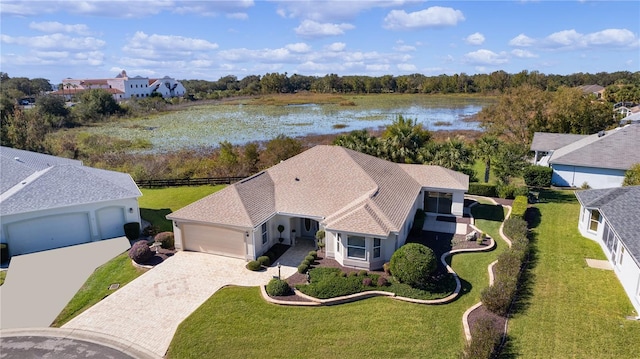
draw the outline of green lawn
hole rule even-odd
[[[0,272],[0,286],[5,283],[4,282],[6,277],[7,271],[5,270],[1,271]]]
[[[529,276],[530,297],[509,322],[509,343],[504,356],[522,358],[635,358],[640,352],[640,322],[626,321],[625,316],[632,314],[632,307],[613,271],[607,271],[590,268],[585,264],[585,258],[606,259],[598,244],[581,236],[577,229],[579,206],[572,192],[542,192],[543,203],[536,205],[539,210],[539,223],[534,229],[535,238],[532,242],[535,249],[535,262]]]
[[[166,215],[219,190],[225,187],[224,185],[213,186],[206,185],[202,186],[175,187],[154,189],[141,189],[143,196],[139,198],[139,205],[142,218],[150,222],[162,231],[173,231],[172,223],[165,218]]]
[[[131,263],[127,251],[98,268],[84,284],[55,320],[51,326],[59,327],[99,301],[111,292],[107,288],[114,283],[119,283],[121,287],[128,283],[142,274],[144,270],[135,268]],[[166,220],[164,216],[222,188],[225,186],[195,186],[193,187],[181,187],[154,189],[142,189],[143,196],[139,200],[142,217],[158,227],[164,231],[172,231],[173,229],[170,221]]]
[[[440,358],[457,358],[465,344],[461,319],[464,311],[479,300],[481,290],[488,285],[487,267],[507,245],[499,239],[497,250],[485,253],[468,253],[455,255],[451,260],[453,267],[462,279],[463,293],[456,301],[445,305],[428,306],[401,302],[388,298],[373,298],[337,306],[308,308],[280,306],[266,303],[260,296],[258,288],[227,287],[216,293],[180,325],[168,351],[167,358],[189,358],[210,357],[241,358],[266,356],[270,358],[367,358],[390,357],[415,358],[421,357]],[[496,237],[499,224],[488,219],[478,225],[490,224],[484,231]],[[484,210],[495,211],[495,208],[480,207],[475,210],[482,214]],[[485,218],[492,218],[496,216],[484,214]]]

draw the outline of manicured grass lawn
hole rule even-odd
[[[4,284],[5,279],[6,277],[7,271],[5,270],[1,271],[0,272],[0,285]]]
[[[613,271],[608,271],[591,268],[586,265],[585,258],[606,259],[597,243],[581,236],[578,231],[579,205],[572,192],[542,192],[543,203],[538,204],[540,222],[534,229],[535,262],[530,273],[530,286],[531,296],[509,322],[509,339],[506,353],[509,357],[526,358],[636,358],[640,352],[640,322],[626,321],[625,316],[632,314],[632,307]]]
[[[487,265],[507,246],[500,239],[498,249],[488,253],[457,254],[451,259],[452,265],[463,281],[463,294],[454,302],[444,305],[428,306],[401,302],[388,298],[372,298],[343,305],[313,308],[280,306],[266,303],[260,296],[258,288],[227,287],[216,293],[180,325],[168,351],[167,358],[190,358],[209,357],[242,358],[267,356],[271,358],[367,358],[390,357],[415,358],[421,357],[440,358],[457,358],[465,344],[461,320],[463,312],[479,300],[481,290],[488,285]],[[496,237],[499,222],[484,230]]]
[[[128,283],[142,274],[144,270],[135,268],[132,264],[127,252],[121,254],[97,269],[85,283],[63,310],[51,326],[58,327],[64,324],[85,310],[98,302],[111,292],[107,288],[114,283],[119,283],[121,287]],[[139,200],[142,217],[158,227],[163,231],[172,231],[173,229],[170,221],[166,220],[164,216],[224,187],[225,186],[196,186],[192,187],[179,187],[155,189],[142,189],[143,196]]]
[[[165,216],[176,210],[181,208],[221,189],[225,187],[224,185],[212,186],[207,185],[203,186],[194,186],[176,187],[153,189],[141,189],[143,196],[139,198],[139,205],[142,218],[150,222],[162,231],[173,231],[172,224]]]
[[[52,324],[53,327],[60,327],[71,319],[98,302],[112,292],[107,288],[114,283],[119,283],[122,287],[146,271],[133,266],[127,252],[121,254],[97,269],[88,279],[55,320]]]

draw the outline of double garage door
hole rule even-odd
[[[238,258],[245,259],[246,255],[245,232],[243,231],[226,228],[195,224],[182,224],[182,235],[183,249],[187,250],[221,255]]]

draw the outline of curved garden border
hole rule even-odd
[[[457,274],[446,261],[447,257],[458,253],[473,252],[481,252],[493,250],[496,245],[494,238],[489,237],[490,241],[488,246],[481,248],[468,248],[453,250],[443,253],[440,258],[441,263],[446,267],[448,273],[452,274],[456,282],[456,287],[453,293],[444,298],[429,300],[416,299],[398,296],[395,293],[383,291],[367,291],[339,297],[325,299],[321,299],[309,296],[293,288],[295,294],[307,300],[308,301],[286,301],[275,299],[269,296],[266,291],[266,286],[260,286],[262,297],[268,302],[280,305],[303,306],[324,306],[342,304],[373,297],[380,296],[386,296],[398,300],[418,304],[435,305],[448,303],[457,298],[461,290],[461,282]],[[463,317],[463,323],[466,336],[469,330],[466,318],[467,312]],[[473,216],[470,214],[472,221],[470,225],[476,232],[482,232],[474,224]],[[505,239],[501,224],[500,231],[500,235]],[[507,206],[509,209],[506,219],[511,212],[511,207]],[[511,242],[506,238],[507,243],[511,246]],[[490,275],[492,281],[492,274],[490,268]],[[477,202],[470,206],[471,209]],[[478,307],[482,302],[473,307]],[[492,199],[488,198],[496,204]],[[469,333],[468,338],[471,338]]]
[[[472,338],[468,321],[468,317],[473,311],[481,306],[482,302],[480,301],[471,307],[467,309],[463,315],[462,319],[465,336],[467,342],[471,342]],[[512,207],[507,205],[501,205],[507,208],[507,213],[504,218],[499,228],[499,233],[501,237],[508,245],[509,247],[513,246],[511,240],[505,235],[503,231],[504,223],[511,215]],[[489,276],[489,286],[493,285],[494,281],[493,266],[498,262],[497,260],[489,264],[488,268]],[[498,203],[494,200],[492,198],[479,196],[468,196],[471,198],[480,198],[488,200],[497,205]],[[503,336],[506,335],[508,327],[508,317],[505,322],[505,326]]]

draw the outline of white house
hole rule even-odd
[[[141,194],[136,184],[128,174],[86,167],[79,161],[0,146],[0,242],[8,245],[9,256],[13,256],[117,237],[124,235],[124,223],[141,221],[137,199]]]
[[[463,217],[464,194],[468,189],[468,176],[437,166],[398,164],[337,146],[317,146],[166,216],[173,222],[176,247],[183,250],[199,251],[251,260],[264,253],[282,237],[286,244],[295,245],[296,241],[313,238],[318,230],[325,230],[326,255],[345,266],[369,269],[381,268],[395,250],[404,244],[412,225],[416,211],[421,210],[446,216]],[[285,226],[282,235],[277,231],[279,225]]]
[[[640,124],[631,124],[608,131],[602,131],[596,134],[586,136],[561,134],[535,133],[531,148],[536,154],[535,163],[541,165],[548,165],[553,169],[552,180],[553,185],[563,187],[580,187],[585,184],[594,189],[620,187],[624,179],[625,172],[635,164],[640,162]]]
[[[69,100],[75,95],[84,91],[91,89],[103,89],[110,92],[113,96],[115,100],[124,100],[132,98],[145,98],[151,96],[154,92],[161,94],[163,98],[180,97],[185,96],[186,90],[180,82],[167,76],[160,79],[155,79],[141,76],[129,77],[124,70],[114,78],[100,79],[77,79],[67,78],[62,80],[62,88],[53,93],[63,96]]]
[[[581,204],[580,217],[578,225],[579,230],[582,235],[599,243],[631,301],[638,315],[640,311],[640,186],[630,186],[617,188],[577,191],[576,196]]]

